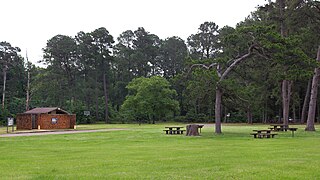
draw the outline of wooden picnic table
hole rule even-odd
[[[167,126],[165,130],[162,130],[166,132],[166,134],[183,134],[184,131],[186,131],[181,129],[184,127],[178,126]]]
[[[269,129],[273,129],[273,130],[277,131],[281,130],[282,132],[286,126],[283,124],[271,124],[269,125],[274,127],[273,128],[269,128]]]
[[[294,132],[297,131],[298,128],[291,128],[283,124],[272,124],[269,126],[273,126],[273,128],[268,128],[271,129],[272,129],[276,131],[288,131],[288,130],[292,132],[292,137],[294,137]]]
[[[201,134],[201,129],[202,129],[204,125],[198,124],[198,128],[199,128]]]
[[[294,137],[294,132],[297,131],[298,128],[286,128],[292,132],[292,137]]]

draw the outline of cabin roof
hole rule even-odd
[[[60,114],[71,114],[69,113],[68,112],[57,107],[42,107],[40,108],[35,108],[31,110],[24,112],[24,114],[46,114],[56,110],[57,112],[55,113]]]

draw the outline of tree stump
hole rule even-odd
[[[198,133],[199,126],[196,124],[190,124],[192,125],[187,125],[186,128],[186,136],[199,136],[199,131]]]

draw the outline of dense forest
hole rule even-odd
[[[320,25],[320,3],[315,0],[278,0],[259,7],[235,27],[220,27],[212,21],[204,22],[186,41],[176,36],[163,39],[141,27],[135,30],[126,30],[115,39],[104,26],[91,32],[79,32],[73,37],[59,34],[49,39],[43,50],[43,63],[45,68],[36,66],[20,53],[19,47],[12,47],[10,42],[0,41],[0,87],[2,92],[0,121],[4,124],[5,118],[35,107],[59,107],[76,114],[78,123],[94,123],[100,121],[107,123],[154,123],[158,121],[197,122],[216,122],[216,132],[221,133],[221,122],[269,123],[273,122],[286,123],[307,123],[312,131],[312,123],[320,121],[320,108],[316,108],[319,67]],[[83,113],[89,111],[90,115]]]

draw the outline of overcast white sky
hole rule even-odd
[[[26,48],[28,52],[29,60],[34,63],[42,58],[42,50],[46,45],[47,40],[58,34],[73,36],[79,31],[90,32],[100,27],[105,27],[115,39],[125,30],[135,30],[139,27],[143,27],[149,32],[157,35],[162,39],[173,36],[178,36],[185,40],[192,34],[196,33],[200,24],[206,21],[213,21],[221,27],[228,25],[233,27],[239,22],[243,20],[259,5],[266,4],[265,0],[0,0],[0,41],[5,41],[10,42],[12,46],[16,46],[22,49],[21,55],[25,57]]]

